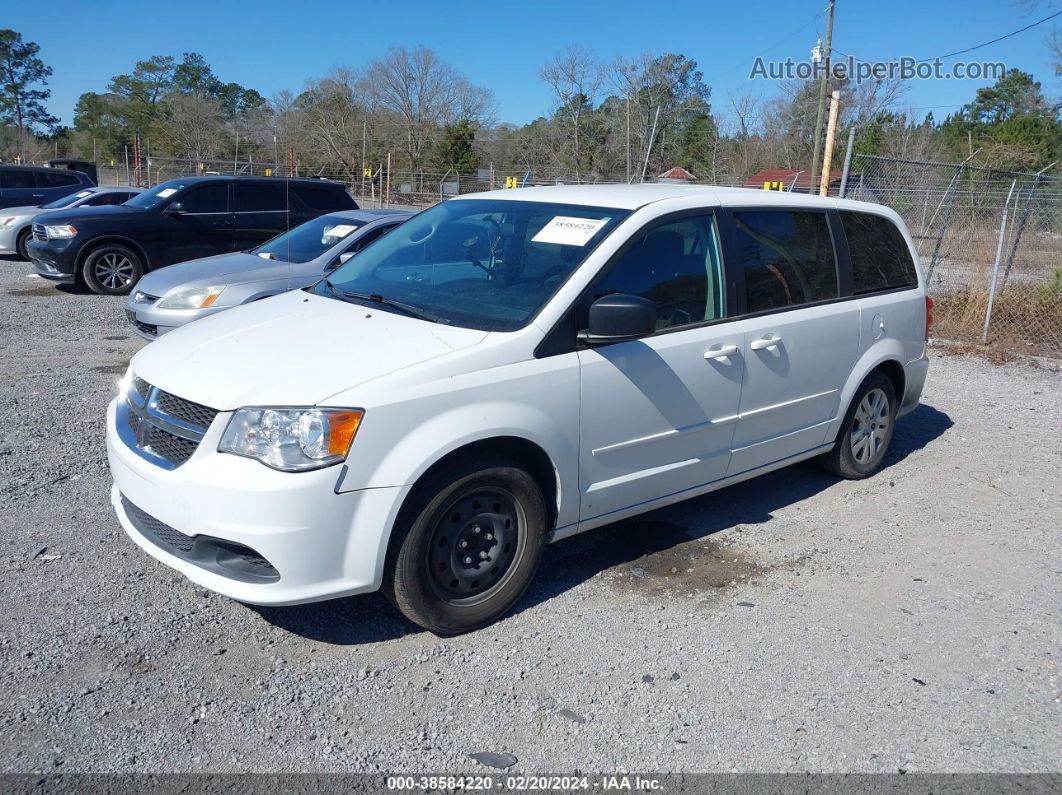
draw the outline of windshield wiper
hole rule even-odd
[[[352,291],[346,291],[339,288],[326,277],[324,281],[329,290],[336,296],[344,300],[353,299],[361,300],[398,310],[410,316],[433,323],[441,323],[442,319],[425,311],[418,307],[398,301],[387,298],[377,293],[364,293]]]

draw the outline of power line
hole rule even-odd
[[[941,60],[970,52],[999,42],[1024,32],[1062,15],[1062,11],[1057,12],[1017,30],[994,39],[962,50],[930,58],[922,59],[921,63],[939,59]]]

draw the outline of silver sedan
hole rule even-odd
[[[306,222],[249,251],[224,254],[172,265],[149,273],[142,278],[128,298],[127,315],[139,335],[147,339],[153,339],[191,321],[226,309],[312,284],[369,244],[414,214],[408,211],[390,210],[350,210],[331,213]]]
[[[0,209],[0,256],[16,256],[24,260],[30,260],[26,246],[31,234],[32,224],[40,216],[59,210],[69,210],[82,207],[122,204],[133,196],[141,192],[141,189],[132,187],[94,187],[83,189],[41,206],[25,206]]]

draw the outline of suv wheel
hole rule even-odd
[[[534,479],[514,462],[497,456],[451,466],[417,489],[399,521],[386,590],[392,601],[408,619],[440,635],[452,635],[479,628],[503,616],[526,590],[538,567],[545,542],[547,514],[544,498]]]
[[[127,247],[115,244],[107,244],[92,251],[86,259],[83,268],[84,281],[94,293],[108,295],[127,295],[143,274],[143,265],[138,255]]]
[[[873,474],[880,468],[892,438],[896,419],[897,401],[892,381],[881,372],[871,374],[860,386],[852,400],[838,434],[834,449],[824,455],[821,460],[826,469],[834,474],[847,479],[863,479]]]
[[[27,228],[19,233],[16,240],[16,250],[19,257],[24,261],[30,261],[31,258],[28,251],[28,244],[31,234],[31,229]]]

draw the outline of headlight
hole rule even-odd
[[[224,286],[208,286],[182,290],[167,296],[157,305],[159,309],[200,309],[208,307],[214,303],[223,290]]]
[[[64,239],[73,238],[77,233],[76,227],[69,225],[46,225],[44,228],[49,239]]]
[[[12,216],[6,216],[4,217],[0,217],[0,229],[9,227],[13,224],[16,219]]]
[[[130,363],[125,373],[118,383],[119,400],[124,401],[132,384],[133,375],[132,366]]]
[[[304,471],[328,466],[344,461],[365,413],[359,409],[326,409],[309,407],[305,408],[245,408],[237,410],[229,421],[218,447],[218,451],[253,458],[274,469],[291,472]]]

